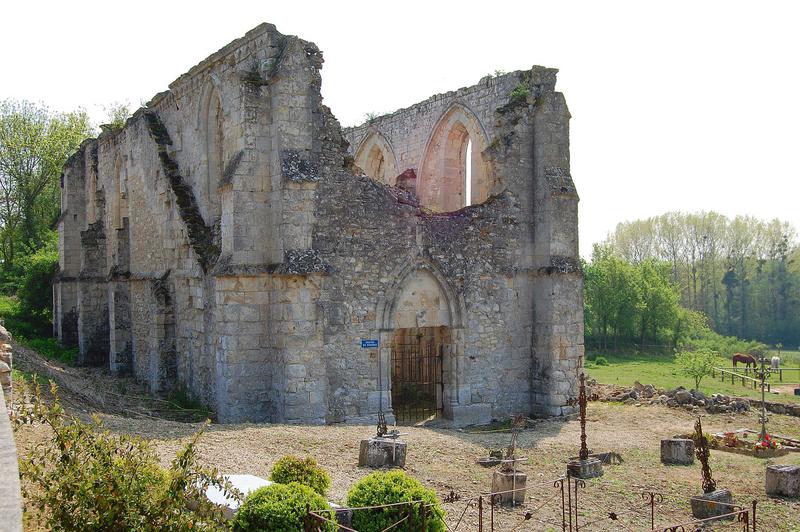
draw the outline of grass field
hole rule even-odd
[[[673,361],[673,356],[668,354],[630,353],[613,353],[598,351],[592,354],[605,357],[609,364],[604,366],[599,366],[589,361],[586,366],[588,375],[602,383],[629,386],[637,381],[643,384],[651,384],[659,388],[671,389],[681,385],[690,390],[694,385],[693,379],[682,374]],[[706,394],[719,393],[760,399],[760,390],[727,381],[723,383],[718,376],[714,378],[708,376],[703,379],[699,390]],[[770,381],[773,387],[800,383],[800,371],[784,371],[782,384],[774,374]],[[781,353],[783,367],[800,367],[800,352],[785,352]],[[800,397],[787,393],[767,394],[767,400],[800,402]],[[721,361],[723,367],[730,367],[730,361]]]

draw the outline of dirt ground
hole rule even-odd
[[[776,385],[773,384],[771,388],[773,392],[777,392],[780,395],[794,395],[794,388],[800,388],[800,383],[788,384],[784,383]],[[773,400],[775,399],[770,397],[766,400]]]
[[[624,463],[604,466],[604,477],[587,481],[579,490],[579,522],[581,530],[650,530],[649,508],[642,499],[642,489],[662,493],[663,501],[655,506],[655,524],[660,528],[690,521],[689,497],[702,494],[700,466],[663,466],[659,461],[660,439],[693,431],[694,418],[686,411],[658,406],[628,406],[612,403],[590,403],[587,418],[588,445],[596,452],[614,451],[620,454]],[[349,486],[370,471],[357,467],[359,441],[374,434],[374,426],[308,426],[265,424],[210,425],[199,446],[200,459],[226,473],[249,473],[267,478],[272,464],[284,454],[311,455],[331,473],[333,482],[328,499],[343,504]],[[29,350],[15,345],[15,368],[52,378],[60,385],[63,405],[83,417],[95,411],[111,431],[138,435],[153,442],[165,466],[201,424],[174,420],[186,418],[187,413],[163,401],[148,398],[144,390],[131,381],[114,378],[103,371],[72,368],[44,360]],[[478,510],[473,498],[490,491],[492,470],[476,464],[492,450],[508,446],[511,434],[478,427],[466,430],[402,427],[408,447],[407,471],[437,492],[441,500],[453,491],[459,499],[445,504],[449,530],[478,530]],[[561,493],[553,482],[564,474],[566,460],[578,453],[580,429],[578,420],[543,420],[519,434],[517,454],[529,460],[519,468],[528,475],[528,499],[522,507],[498,509],[495,514],[495,530],[561,530]],[[712,450],[711,465],[718,487],[732,490],[736,503],[748,508],[757,500],[758,530],[800,531],[800,501],[765,497],[764,490],[765,466],[770,463],[800,464],[800,452],[769,460]],[[737,415],[706,415],[702,421],[707,432],[759,427],[756,412]],[[800,439],[800,419],[771,414],[769,429],[774,433]],[[42,426],[25,427],[16,434],[18,450],[22,455],[47,434]],[[714,527],[714,530],[742,530],[741,523]],[[484,523],[488,530],[490,511],[487,505]]]

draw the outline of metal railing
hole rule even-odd
[[[605,498],[593,503],[591,489],[587,489],[587,482],[569,475],[517,489],[479,494],[463,500],[453,492],[443,499],[445,503],[461,502],[463,507],[451,514],[452,518],[446,521],[441,513],[430,509],[435,504],[420,500],[373,506],[316,510],[307,507],[304,528],[305,532],[315,532],[332,523],[344,532],[358,532],[354,527],[340,524],[336,519],[335,513],[380,510],[399,507],[394,520],[381,531],[425,531],[433,520],[440,520],[448,532],[458,532],[462,530],[476,530],[480,532],[493,532],[497,530],[528,530],[559,529],[563,532],[577,532],[581,530],[647,530],[662,532],[694,531],[714,521],[716,529],[729,526],[745,532],[756,532],[756,500],[748,507],[703,499],[707,503],[723,505],[721,514],[709,518],[680,520],[679,509],[692,499],[677,493],[671,494],[645,489],[636,490],[636,499],[626,496],[627,490],[619,492],[610,504]],[[536,490],[535,496],[525,496],[526,504],[503,510],[503,524],[497,522],[496,513],[503,497],[527,490]],[[604,495],[616,491],[612,485],[596,478],[588,483]]]

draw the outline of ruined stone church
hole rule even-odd
[[[513,413],[556,416],[570,411],[583,358],[582,274],[578,258],[577,194],[569,169],[569,112],[563,95],[555,90],[557,70],[541,67],[484,78],[476,85],[439,95],[353,128],[342,129],[320,96],[322,53],[313,43],[279,33],[273,25],[262,24],[193,67],[117,129],[106,128],[98,138],[87,140],[67,162],[61,179],[60,266],[53,288],[54,333],[62,343],[79,345],[79,363],[132,374],[158,394],[181,388],[213,409],[221,422],[258,421],[297,423],[373,422],[380,411],[403,424],[438,417],[458,425],[487,422]]]

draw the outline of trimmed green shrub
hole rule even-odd
[[[425,528],[422,524],[421,504],[413,504],[411,516],[403,529],[436,532],[445,531],[444,517],[445,513],[436,497],[434,490],[426,488],[417,480],[398,469],[387,472],[376,472],[366,476],[353,485],[348,494],[347,506],[354,507],[377,506],[407,501],[424,501],[426,508]],[[353,514],[353,527],[361,532],[379,532],[396,523],[408,515],[409,507],[401,505],[373,510],[356,510]]]
[[[285,484],[295,482],[309,487],[319,494],[325,496],[327,491],[331,484],[331,480],[329,474],[311,457],[302,458],[290,455],[288,455],[279,459],[273,467],[271,473],[271,480],[278,483]]]
[[[594,361],[594,364],[598,366],[605,366],[610,365],[608,361],[605,357],[601,356],[597,356]]]
[[[237,532],[249,532],[264,531],[303,532],[307,505],[313,510],[329,510],[330,506],[324,498],[309,487],[293,482],[289,484],[281,484],[277,483],[257,489],[249,494],[236,513],[232,525],[232,531]],[[331,523],[319,524],[320,530],[335,532],[339,527]]]

